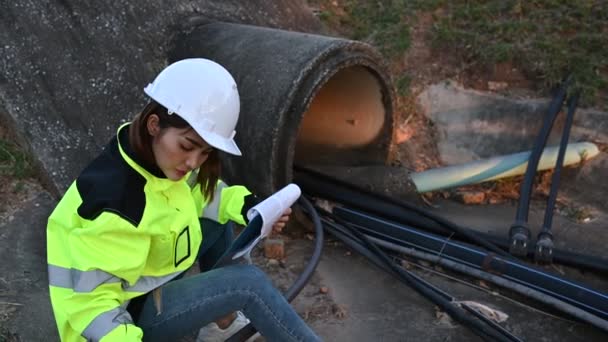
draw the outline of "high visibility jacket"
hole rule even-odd
[[[47,234],[47,254],[50,295],[55,318],[62,341],[140,341],[143,335],[141,329],[134,325],[126,307],[131,299],[155,289],[188,269],[194,263],[202,238],[199,216],[206,216],[223,223],[233,220],[241,224],[245,223],[242,213],[244,197],[251,193],[242,186],[229,187],[222,183],[218,187],[212,203],[205,204],[198,185],[192,189],[185,180],[175,181],[168,180],[157,167],[143,166],[129,147],[127,125],[123,125],[101,155],[88,165],[68,190],[48,219]]]

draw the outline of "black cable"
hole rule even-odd
[[[559,186],[560,182],[561,171],[563,167],[564,158],[568,143],[569,137],[574,115],[578,102],[580,93],[576,92],[572,97],[568,99],[568,109],[564,126],[556,163],[553,175],[552,176],[550,192],[548,197],[542,230],[550,231],[551,230],[553,214]]]
[[[330,213],[325,213],[341,225],[350,229],[354,236],[365,243],[369,250],[383,261],[401,281],[403,281],[422,295],[440,307],[454,319],[469,328],[476,334],[486,340],[491,341],[512,341],[514,340],[510,334],[505,334],[500,330],[495,327],[484,324],[480,321],[472,317],[462,308],[451,302],[437,293],[433,286],[420,278],[413,276],[409,271],[397,267],[383,251],[373,243],[363,234],[355,228],[351,227],[350,223]]]
[[[324,239],[323,236],[323,227],[319,215],[310,202],[306,197],[302,195],[299,201],[304,208],[305,212],[309,215],[315,228],[315,247],[309,262],[298,278],[285,294],[286,299],[291,302],[308,282],[320,261]]]
[[[369,202],[374,199],[378,202],[378,206],[381,207],[387,202],[414,212],[435,222],[446,228],[463,236],[481,246],[497,254],[505,257],[509,257],[509,255],[491,243],[468,230],[439,216],[433,214],[423,209],[406,202],[385,195],[374,193],[364,190],[357,186],[337,179],[322,173],[297,165],[294,168],[294,174],[295,182],[301,186],[306,193],[313,194],[320,194],[324,197],[331,197],[332,200],[345,201],[350,205],[364,210],[369,208]],[[360,201],[353,199],[352,195],[357,197],[357,193],[365,193],[368,198],[366,201]],[[397,216],[403,215],[402,210],[397,210],[400,212]],[[313,180],[311,175],[316,176]],[[348,191],[349,195],[344,194]]]
[[[595,326],[605,331],[608,331],[608,321],[576,306],[548,294],[542,292],[535,288],[522,283],[517,282],[497,274],[490,273],[483,270],[473,267],[466,263],[461,262],[432,253],[412,247],[407,247],[391,242],[387,239],[371,236],[364,233],[370,240],[379,246],[396,252],[405,254],[415,258],[432,262],[470,276],[488,281],[518,293],[561,311],[577,319]],[[347,245],[368,258],[382,269],[387,270],[386,266],[378,264],[381,262],[372,258],[379,259],[369,255],[369,251],[357,244],[363,243],[357,239],[350,232],[323,218],[324,228]],[[353,226],[354,230],[360,228]],[[323,209],[319,211],[323,214]]]
[[[577,319],[588,323],[608,332],[608,321],[605,320],[587,311],[548,294],[542,292],[537,289],[525,285],[504,277],[498,274],[494,274],[451,259],[441,257],[435,254],[412,248],[403,246],[378,238],[370,237],[370,239],[383,247],[394,251],[420,260],[424,260],[472,277],[493,283],[499,286],[510,290],[549,306],[567,314]]]
[[[348,230],[337,224],[327,219],[322,218],[321,221],[325,230],[327,230],[333,235],[342,241],[358,253],[366,257],[375,265],[381,269],[392,274],[397,277],[392,269],[386,265],[386,263],[379,257],[363,246],[363,242],[361,241]],[[444,291],[429,283],[427,284],[434,292],[448,300],[455,300],[452,296],[448,294]],[[323,213],[327,216],[332,216],[328,212],[321,208],[315,207],[317,210]],[[412,277],[419,278],[417,275],[412,273]],[[419,279],[421,281],[425,280]]]
[[[553,235],[551,232],[554,209],[560,182],[561,172],[568,143],[570,132],[580,93],[577,92],[567,100],[567,111],[556,162],[551,182],[550,191],[545,210],[543,224],[540,231],[537,236],[535,252],[534,256],[537,261],[542,262],[549,263],[553,261],[553,246],[554,248]]]
[[[521,183],[520,194],[516,215],[516,221],[520,221],[527,222],[529,211],[529,204],[532,190],[532,186],[539,161],[555,120],[561,108],[565,98],[567,88],[570,82],[568,78],[561,86],[550,104],[541,129],[535,141],[534,146],[529,158],[523,182]]]
[[[367,248],[363,246],[363,242],[356,238],[350,231],[331,221],[326,219],[322,219],[324,229],[329,231],[333,235],[342,241],[347,245],[353,249],[353,250],[369,259],[372,263],[384,271],[391,273],[393,276],[398,277],[392,269],[379,257],[373,253]],[[454,301],[454,298],[446,292],[427,282],[426,285],[439,295],[450,301]],[[413,273],[410,274],[421,281],[424,281],[420,277]]]
[[[438,234],[448,234],[454,231],[441,223],[446,222],[455,225],[446,219],[401,200],[394,199],[387,196],[376,194],[352,184],[338,180],[328,175],[302,167],[297,167],[294,173],[295,181],[307,194],[334,201],[356,208],[364,212],[380,216],[392,221],[422,229]],[[585,269],[604,274],[608,274],[608,258],[582,254],[563,250],[553,249],[553,260],[561,264],[577,268]],[[509,249],[509,242],[502,237],[476,231],[469,228],[461,228],[470,234],[481,238],[500,248],[502,253],[496,253],[504,257],[511,257],[505,251]],[[464,242],[477,243],[475,239],[470,239],[464,234],[456,234],[454,238]],[[529,246],[527,256],[534,257],[534,252],[533,246]],[[391,201],[382,200],[385,196],[391,199]],[[415,210],[411,210],[412,206]]]
[[[331,234],[342,241],[346,245],[353,250],[370,260],[374,265],[396,277],[402,282],[409,284],[405,281],[375,254],[363,245],[364,243],[355,237],[354,237],[352,233],[339,225],[326,220],[324,220],[324,228]],[[439,296],[445,297],[446,300],[452,300],[452,297],[439,290],[435,287],[428,288],[434,291]],[[482,332],[479,332],[479,336],[486,340],[491,340],[489,336]]]
[[[286,292],[284,295],[289,303],[301,292],[312,276],[314,271],[319,263],[323,247],[323,227],[319,216],[309,200],[302,195],[299,199],[298,202],[309,215],[315,228],[315,244],[313,253],[308,263],[303,271]],[[245,341],[256,333],[256,330],[250,322],[249,324],[242,328],[228,339],[227,342],[238,342]]]
[[[527,254],[528,244],[530,237],[530,230],[527,223],[528,219],[530,200],[533,184],[539,161],[554,123],[566,96],[566,91],[570,81],[569,76],[562,84],[553,98],[545,116],[539,133],[536,138],[533,148],[528,159],[528,163],[520,189],[520,194],[516,211],[515,219],[509,231],[510,248],[509,249],[512,254],[520,256],[524,256]]]

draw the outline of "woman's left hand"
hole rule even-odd
[[[287,208],[283,214],[277,221],[273,226],[273,232],[276,233],[281,233],[283,229],[288,221],[291,213],[292,213],[292,209],[291,208]]]

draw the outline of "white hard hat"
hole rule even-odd
[[[234,141],[235,129],[238,120],[240,107],[239,96],[236,83],[228,71],[220,65],[210,60],[199,58],[192,58],[178,61],[166,67],[144,90],[147,95],[167,109],[170,114],[175,113],[181,117],[211,146],[231,154],[240,156],[241,152]]]

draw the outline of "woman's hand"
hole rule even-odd
[[[283,214],[277,221],[273,226],[273,232],[276,233],[281,233],[283,229],[288,221],[291,213],[292,213],[292,209],[291,208],[287,208]]]

